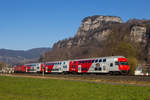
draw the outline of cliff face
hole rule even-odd
[[[143,42],[141,43],[146,43],[147,42],[146,31],[146,27],[142,26],[134,26],[131,28],[131,32],[129,33],[131,33],[130,37],[131,35],[131,40],[138,43]]]
[[[90,16],[92,17],[87,17],[83,19],[81,25],[78,30],[77,34],[72,38],[61,40],[54,44],[52,51],[46,54],[43,58],[47,60],[60,60],[78,58],[92,57],[103,56],[122,55],[128,57],[132,56],[135,57],[141,61],[147,62],[150,61],[150,21],[148,20],[139,20],[133,19],[128,21],[124,23],[121,19],[120,17],[112,16]]]
[[[106,39],[107,37],[111,32],[111,27],[109,27],[113,24],[118,23],[122,23],[122,22],[121,18],[113,16],[93,16],[91,17],[87,17],[82,20],[82,23],[78,30],[78,31],[74,38],[69,38],[71,39],[64,40],[57,42],[54,46],[54,48],[69,48],[77,46],[78,47],[85,45],[87,45],[90,41],[94,39],[95,40],[100,42]]]
[[[92,30],[96,30],[94,29],[100,28],[101,30],[102,31],[103,31],[106,25],[106,24],[117,23],[122,23],[122,21],[119,17],[109,16],[94,16],[92,17],[88,17],[84,19],[83,18],[82,24],[79,29],[77,34],[75,35],[78,37],[82,36],[86,36],[88,34],[86,33]]]

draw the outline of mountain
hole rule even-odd
[[[14,50],[4,49],[0,49],[0,61],[6,63],[13,64],[24,63],[33,62],[37,62],[39,59],[42,53],[50,51],[50,48],[33,48],[35,49],[25,50],[27,51],[21,50]]]
[[[143,20],[135,19],[131,19],[126,22],[123,22],[121,18],[116,16],[107,16],[98,15],[94,16],[90,16],[83,19],[78,31],[75,36],[67,39],[61,40],[54,44],[52,50],[43,55],[41,60],[53,61],[54,60],[63,60],[79,58],[99,57],[104,56],[113,56],[121,55],[127,57],[130,63],[130,61],[135,62],[134,64],[144,63],[145,64],[149,64],[150,62],[150,20],[141,19]]]

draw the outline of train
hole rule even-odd
[[[110,56],[108,57],[99,57],[95,58],[79,59],[70,60],[60,61],[55,61],[39,63],[33,63],[21,65],[15,65],[14,68],[14,72],[17,73],[50,73],[61,73],[66,74],[70,73],[75,74],[82,74],[86,73],[97,74],[128,74],[130,69],[129,65],[128,64],[127,58],[126,58],[123,56]]]

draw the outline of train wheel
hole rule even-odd
[[[110,75],[114,75],[114,72],[110,71],[109,73]]]

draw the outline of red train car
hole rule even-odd
[[[27,72],[27,69],[25,65],[15,65],[14,68],[14,72],[17,73],[23,73]]]

